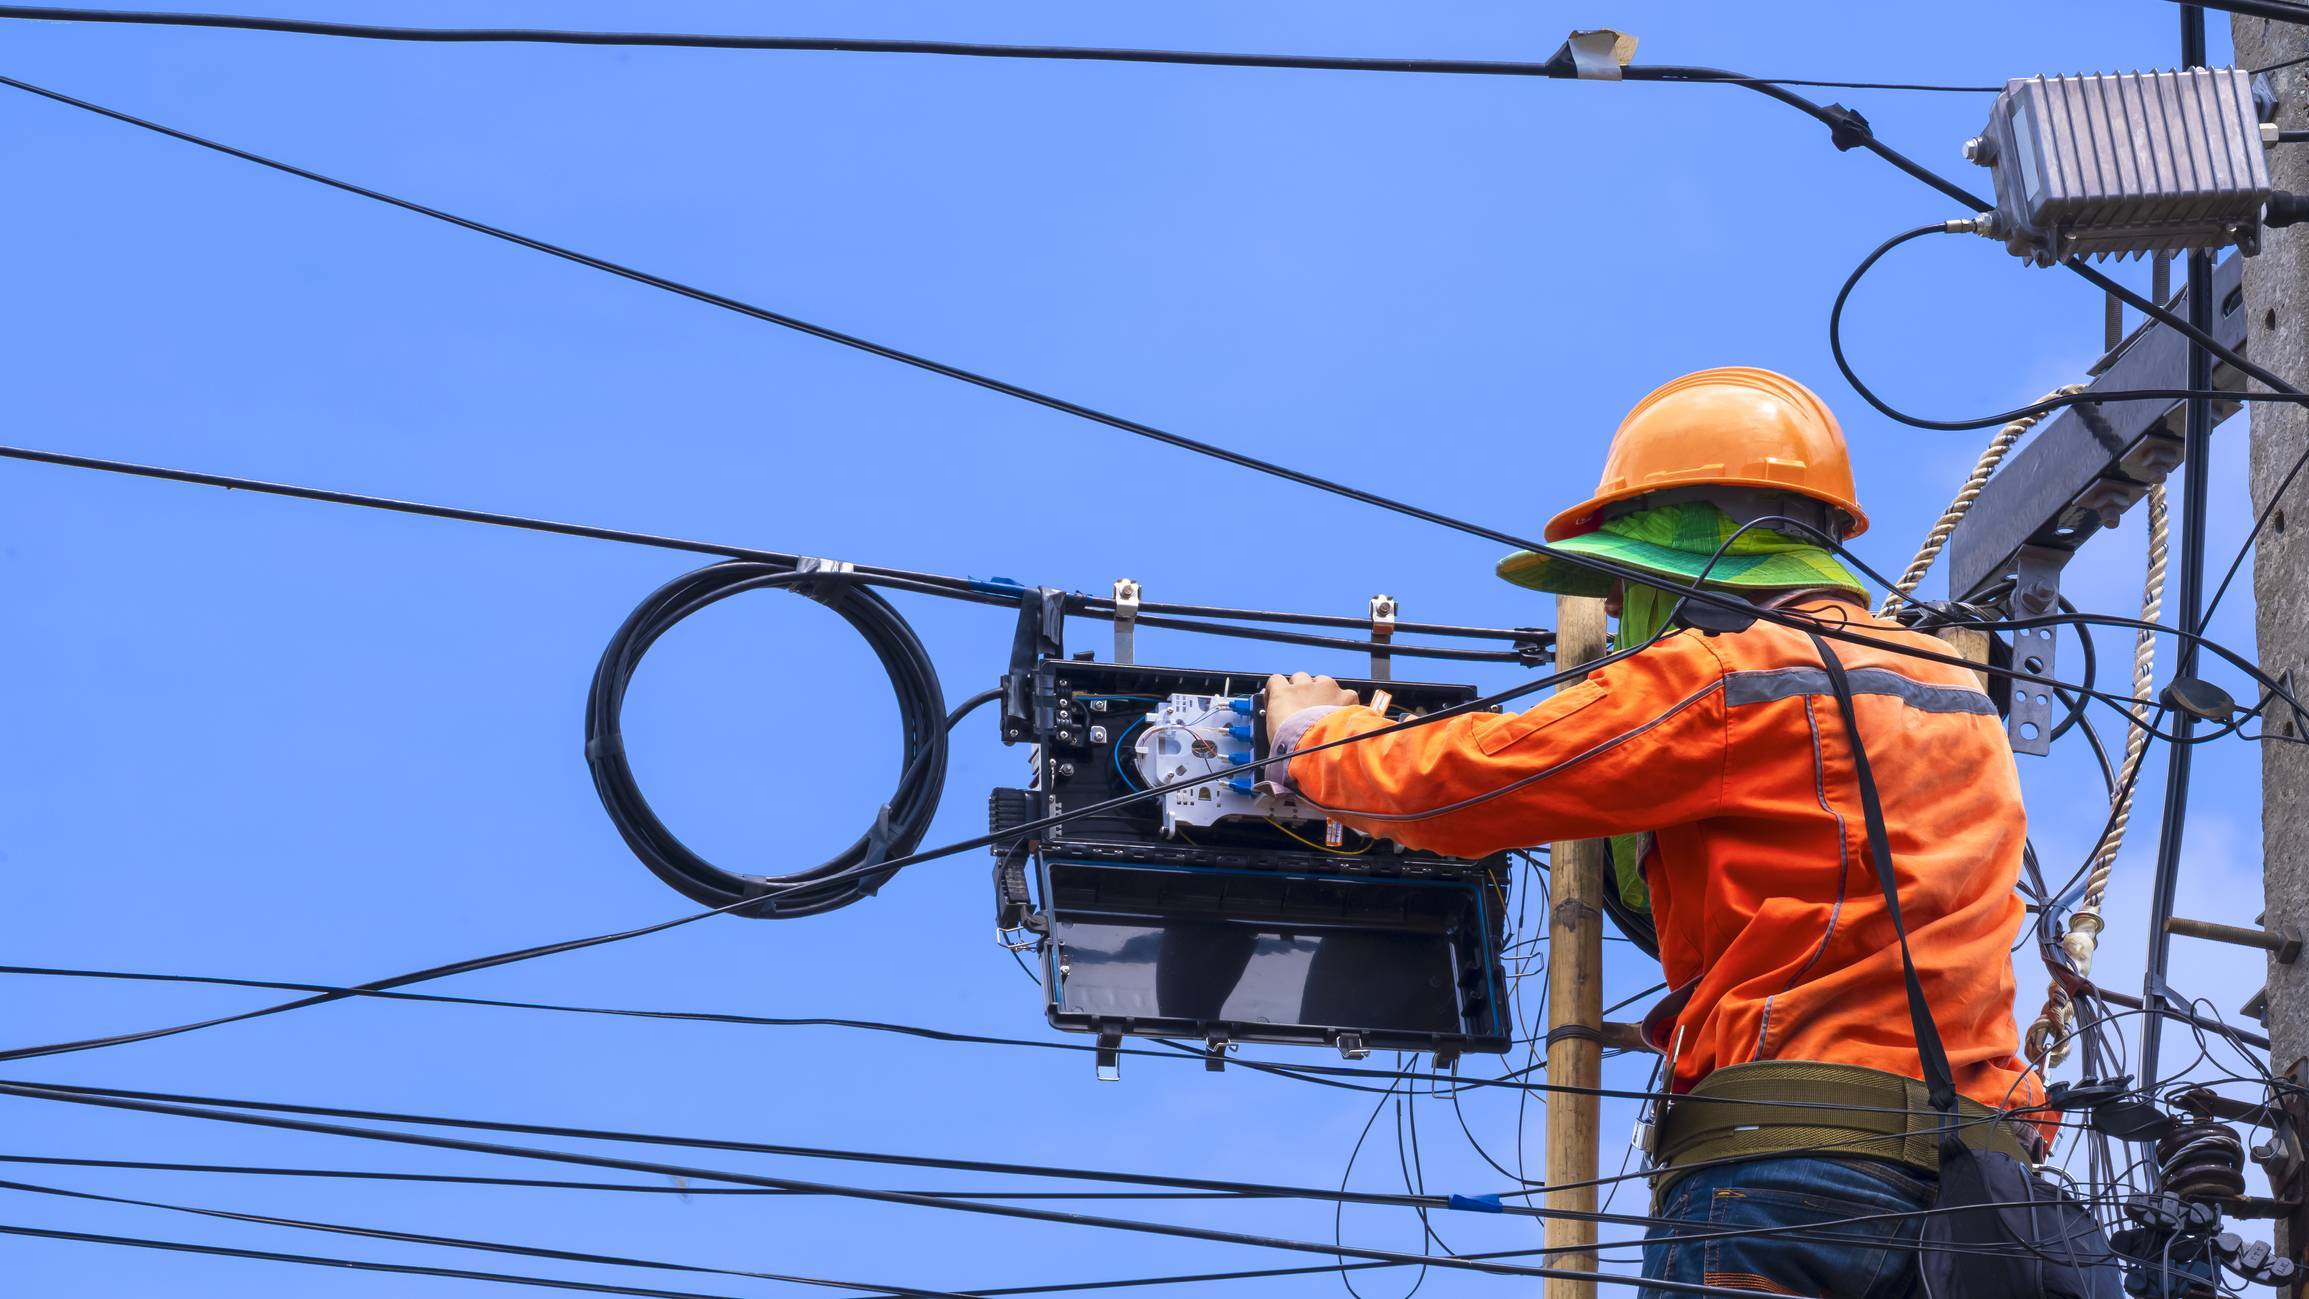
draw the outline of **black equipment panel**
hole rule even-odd
[[[1323,820],[1280,825],[1254,816],[1183,827],[1166,839],[1158,800],[1151,798],[1066,820],[996,849],[1002,927],[1038,938],[1051,1024],[1111,1041],[1125,1035],[1336,1046],[1344,1051],[1502,1052],[1512,1037],[1501,961],[1509,874],[1504,855],[1475,861],[1412,851],[1358,835],[1335,849],[1325,845]],[[1130,747],[1134,728],[1173,694],[1249,697],[1267,676],[1043,658],[1008,682],[1018,717],[1005,723],[1005,740],[1035,743],[1034,788],[996,790],[991,814],[995,831],[1101,803],[1143,787]],[[1422,714],[1475,699],[1471,686],[1344,681],[1360,694],[1385,688],[1399,711]]]

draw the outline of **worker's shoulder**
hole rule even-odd
[[[1916,631],[1842,601],[1828,601],[1789,608],[1795,618],[1785,621],[1760,619],[1745,629],[1720,634],[1710,641],[1732,671],[1819,666],[1820,653],[1813,636],[1821,634],[1848,669],[1883,669],[1921,683],[1977,688],[1978,680],[1947,643],[1928,633]]]

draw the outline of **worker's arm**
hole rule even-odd
[[[1389,720],[1365,706],[1306,708],[1275,723],[1275,750],[1289,750],[1288,777],[1303,795],[1349,826],[1414,848],[1470,857],[1545,842],[1652,830],[1710,816],[1723,806],[1727,772],[1722,663],[1697,633],[1682,633],[1597,671],[1527,712],[1515,715],[1474,713],[1312,752],[1304,750],[1386,728]]]

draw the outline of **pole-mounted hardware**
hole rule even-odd
[[[2291,929],[2270,930],[2238,926],[2178,916],[2168,916],[2163,927],[2167,934],[2257,948],[2271,953],[2280,964],[2290,964],[2297,960],[2302,950],[2302,937]]]
[[[1141,599],[1141,585],[1135,579],[1117,578],[1113,585],[1114,621],[1114,662],[1121,664],[1135,664],[1135,630]]]
[[[1383,681],[1391,678],[1391,641],[1395,631],[1398,615],[1398,604],[1392,596],[1382,593],[1371,597],[1368,608],[1371,630],[1370,679]]]
[[[2058,605],[2060,575],[2067,553],[2032,545],[2019,548],[2012,601],[2015,613],[2026,619],[2053,613]],[[2053,709],[2049,686],[2015,678],[2011,683],[2007,723],[2008,737],[2015,752],[2044,756],[2050,752]],[[2019,671],[2048,679],[2055,675],[2057,641],[2052,627],[2017,627],[2012,633],[2012,663]]]

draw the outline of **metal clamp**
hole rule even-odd
[[[1095,1069],[1097,1078],[1103,1082],[1114,1082],[1120,1079],[1121,1037],[1119,1033],[1101,1032],[1097,1038],[1095,1052]]]
[[[1371,629],[1370,678],[1374,680],[1391,680],[1391,640],[1396,628],[1399,607],[1392,596],[1383,593],[1372,596],[1368,607]]]
[[[1572,31],[1558,57],[1568,55],[1578,79],[1621,80],[1623,68],[1632,60],[1637,44],[1635,37],[1610,29],[1594,29]]]
[[[794,567],[797,574],[838,576],[855,573],[855,565],[851,562],[819,557],[806,556],[797,558]],[[852,584],[846,581],[825,584],[815,581],[803,581],[795,584],[793,588],[796,593],[824,603],[831,594],[838,593]],[[825,588],[831,585],[831,593]]]
[[[1113,583],[1114,625],[1114,663],[1127,665],[1135,663],[1135,628],[1140,606],[1141,588],[1137,580],[1120,578]]]
[[[2068,557],[2067,553],[2033,545],[2020,547],[2011,604],[2016,615],[2025,618],[2051,613],[2058,604],[2060,570]],[[2010,700],[2007,719],[2008,738],[2015,752],[2041,756],[2050,753],[2053,705],[2049,686],[2016,678],[2010,681]],[[2021,673],[2048,678],[2054,675],[2057,642],[2051,627],[2015,629],[2012,635],[2013,667]]]

